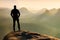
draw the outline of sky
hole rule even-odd
[[[17,8],[25,7],[29,9],[39,10],[40,9],[45,8],[49,9],[56,8],[60,8],[60,0],[0,0],[0,7],[5,8],[13,8],[14,5],[17,5]]]

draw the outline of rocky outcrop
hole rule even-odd
[[[49,36],[36,33],[34,33],[26,31],[19,31],[21,32],[17,31],[15,32],[11,32],[6,35],[3,39],[4,40],[60,40],[60,39],[53,37]]]

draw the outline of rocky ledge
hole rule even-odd
[[[53,37],[45,35],[40,34],[27,31],[19,31],[21,32],[17,31],[15,32],[11,32],[6,35],[3,39],[4,40],[60,40],[60,39]]]

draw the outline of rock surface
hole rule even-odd
[[[39,33],[34,33],[26,31],[19,31],[21,32],[15,31],[17,32],[11,32],[6,35],[3,39],[4,40],[60,40],[60,39],[53,37],[45,35],[37,34]]]

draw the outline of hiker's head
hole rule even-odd
[[[16,5],[14,5],[14,9],[16,9]]]

